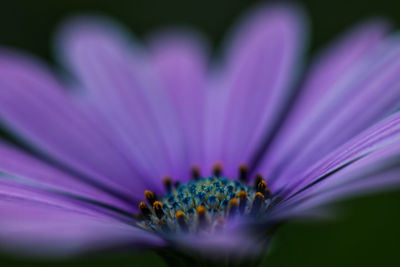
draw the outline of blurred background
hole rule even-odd
[[[153,31],[166,26],[181,25],[193,27],[205,34],[217,52],[225,33],[241,14],[258,1],[230,0],[175,1],[135,0],[126,1],[114,0],[66,0],[50,1],[15,0],[13,1],[2,1],[0,9],[0,44],[17,48],[38,55],[53,64],[51,40],[55,29],[66,17],[81,13],[100,13],[113,17],[126,25],[140,38]],[[333,221],[305,223],[297,222],[288,224],[281,228],[276,236],[268,258],[264,259],[262,266],[379,266],[400,266],[399,250],[400,228],[400,193],[398,191],[342,202],[341,217]],[[305,0],[298,1],[305,9],[309,16],[311,24],[311,38],[308,52],[311,56],[326,44],[347,28],[367,18],[380,16],[388,19],[396,27],[400,26],[400,1],[394,0],[364,1],[360,0],[335,1]],[[163,262],[155,253],[125,254],[93,256],[59,262],[31,261],[0,254],[0,266],[159,266],[163,266]],[[0,136],[16,142],[13,136],[0,129]]]

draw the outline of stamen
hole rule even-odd
[[[142,201],[143,202],[140,202],[139,206],[139,210],[140,210],[143,216],[147,218],[148,217],[151,215],[151,211],[147,205],[147,204]]]
[[[248,171],[247,165],[243,164],[239,167],[239,179],[240,181],[245,182],[247,181]]]
[[[258,192],[257,192],[254,199],[252,207],[250,213],[251,216],[257,216],[260,210],[264,200],[264,195],[262,193]]]
[[[164,213],[163,208],[162,210],[163,204],[161,202],[157,201],[155,201],[153,205],[153,209],[157,217],[160,219],[163,217]]]
[[[214,165],[213,172],[214,176],[219,177],[222,175],[222,165],[219,163],[218,163]]]
[[[183,232],[187,232],[188,231],[188,227],[185,221],[185,218],[184,213],[180,210],[178,211],[177,211],[175,215],[177,222],[180,227],[180,228]]]
[[[238,208],[238,199],[234,197],[235,198],[232,198],[229,202],[229,215],[228,213],[229,218],[233,218],[236,214],[236,212]]]
[[[171,177],[168,176],[163,179],[163,183],[167,192],[171,192],[172,188],[172,181]]]
[[[239,210],[240,214],[243,214],[245,210],[247,199],[247,195],[246,191],[243,190],[239,192],[238,195],[240,201],[239,206]]]
[[[266,184],[265,180],[261,180],[258,184],[257,187],[257,191],[263,194],[265,198],[269,198],[270,196],[270,190],[271,189],[267,188],[267,182]]]
[[[263,180],[261,180],[257,185],[257,192],[259,192],[263,194],[263,196],[265,192],[267,187],[267,183]]]
[[[198,180],[200,177],[200,169],[198,167],[194,166],[193,168],[192,166],[192,176],[194,180]]]
[[[198,216],[198,225],[199,229],[202,229],[206,227],[207,223],[206,213],[207,211],[205,207],[201,205],[197,207],[196,212]]]
[[[255,178],[255,182],[254,184],[256,190],[258,185],[263,179],[263,178],[261,174],[256,174]]]
[[[158,199],[157,198],[154,192],[147,190],[145,190],[145,198],[149,203],[149,204],[153,206],[154,202]]]

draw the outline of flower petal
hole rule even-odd
[[[297,9],[284,5],[272,7],[259,7],[247,16],[236,32],[227,53],[226,72],[222,73],[225,87],[219,90],[228,90],[228,100],[219,98],[219,108],[224,110],[224,121],[210,121],[210,122],[224,125],[222,133],[215,132],[216,135],[222,134],[222,161],[226,164],[226,176],[235,178],[237,174],[237,167],[241,164],[250,164],[254,155],[265,140],[266,136],[271,135],[279,117],[283,111],[291,93],[289,89],[293,82],[297,71],[296,66],[299,62],[299,56],[302,50],[304,31],[302,14]],[[207,125],[211,129],[218,129],[218,125]]]
[[[88,184],[77,177],[72,176],[57,169],[27,154],[1,142],[0,143],[0,173],[9,176],[17,177],[24,180],[28,184],[35,184],[36,186],[40,186],[85,198],[91,199],[112,205],[121,209],[132,212],[136,211],[136,207],[109,195],[101,189],[93,185]]]
[[[175,116],[171,106],[163,102],[166,92],[162,91],[146,54],[132,43],[127,33],[123,32],[122,27],[104,19],[89,17],[75,19],[65,24],[58,39],[61,57],[84,88],[88,90],[88,99],[98,112],[102,113],[117,135],[121,146],[129,151],[130,157],[143,176],[143,180],[152,184],[152,189],[161,189],[160,179],[174,171],[174,153],[181,154],[179,143],[180,133],[175,134],[177,129]],[[167,124],[169,127],[169,134],[164,133]],[[179,144],[175,150],[169,151],[175,144]],[[165,140],[164,135],[169,136],[171,140]]]
[[[398,112],[360,134],[319,161],[306,171],[295,176],[286,184],[286,188],[289,192],[294,193],[301,189],[309,186],[324,177],[351,164],[366,156],[394,143],[400,139],[400,113]]]
[[[400,69],[397,63],[400,50],[399,37],[394,37],[381,41],[386,28],[380,23],[371,23],[365,26],[358,28],[316,63],[294,109],[263,161],[261,171],[271,177],[272,183],[276,180],[283,184],[302,168],[310,166],[314,162],[345,142],[358,133],[393,111],[400,97],[397,85]],[[334,57],[338,59],[329,60]]]
[[[176,115],[179,120],[177,126],[182,137],[178,142],[173,142],[174,148],[174,161],[184,162],[180,168],[186,171],[179,175],[188,177],[189,171],[191,166],[196,166],[204,172],[206,168],[204,165],[204,132],[205,124],[204,117],[206,86],[207,59],[206,46],[199,36],[194,33],[187,30],[168,30],[152,36],[150,46],[151,58],[154,62],[157,73],[160,77],[160,84],[167,93],[166,99],[163,101],[170,104],[176,112]],[[168,137],[168,143],[172,143],[170,140],[177,134],[172,132],[170,122],[167,127],[163,128],[163,132],[173,136]],[[165,117],[165,114],[158,115]],[[168,117],[163,120],[168,121]]]
[[[301,211],[309,210],[330,202],[346,197],[360,193],[366,194],[396,185],[400,186],[399,172],[400,160],[400,111],[365,131],[337,149],[315,164],[305,172],[294,176],[292,180],[288,182],[285,189],[280,193],[283,197],[281,202],[276,206],[276,210],[280,215],[285,214],[291,214],[292,210]],[[314,203],[308,205],[302,203]],[[299,208],[295,207],[297,204]]]
[[[400,142],[398,137],[396,141],[375,152],[368,155],[340,171],[333,174],[326,179],[300,192],[293,197],[279,205],[272,216],[276,219],[282,219],[286,217],[302,216],[308,212],[334,202],[357,195],[374,193],[381,190],[396,189],[400,186]]]
[[[7,252],[18,253],[22,252],[26,255],[46,257],[64,257],[82,253],[127,246],[140,245],[149,245],[154,246],[163,244],[162,240],[156,236],[130,225],[93,211],[92,209],[86,209],[81,205],[75,205],[48,194],[39,193],[22,187],[8,184],[0,179],[0,213],[3,217],[0,221],[0,249]]]
[[[60,83],[47,69],[43,64],[26,55],[5,50],[1,50],[0,55],[0,115],[4,122],[25,139],[36,149],[63,166],[70,169],[94,183],[101,184],[103,188],[108,188],[110,192],[114,191],[114,195],[123,196],[126,201],[133,201],[133,195],[142,196],[143,191],[146,186],[137,179],[131,179],[138,174],[133,166],[113,143],[112,136],[105,134],[104,126],[95,120],[84,107],[80,106]]]
[[[238,261],[251,258],[258,255],[266,250],[270,242],[270,236],[263,235],[261,239],[257,231],[259,228],[253,228],[254,224],[249,224],[248,218],[237,218],[226,222],[222,230],[209,233],[200,232],[200,233],[177,236],[172,236],[170,241],[177,247],[181,247],[186,251],[190,252],[196,255],[204,255],[209,258],[215,258],[220,260],[222,255]]]

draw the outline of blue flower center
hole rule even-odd
[[[173,185],[169,177],[163,181],[168,191],[162,198],[158,199],[154,193],[150,191],[145,191],[145,197],[151,208],[144,202],[141,202],[139,206],[140,212],[137,223],[138,226],[149,231],[166,234],[167,233],[196,233],[200,231],[212,232],[224,227],[227,222],[239,216],[248,217],[257,217],[265,215],[272,203],[273,199],[265,181],[259,175],[254,185],[249,185],[243,181],[233,180],[223,177],[215,175],[211,177],[201,178],[194,175],[195,180],[182,185],[178,184]]]

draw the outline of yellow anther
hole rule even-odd
[[[140,201],[139,208],[139,209],[144,216],[149,216],[151,213],[151,211],[147,205],[147,204],[142,201],[141,203]]]
[[[196,213],[200,216],[205,216],[206,212],[206,208],[205,207],[201,205],[202,206],[198,206],[196,209]]]
[[[263,179],[263,176],[260,174],[256,174],[255,179],[255,183],[254,183],[256,190],[258,185]]]
[[[229,215],[228,213],[229,218],[233,218],[236,214],[236,213],[238,206],[239,202],[237,198],[232,198],[229,202]]]
[[[265,193],[267,186],[267,182],[266,184],[265,180],[261,180],[257,185],[257,191],[263,193],[264,195],[264,191]]]
[[[232,198],[229,202],[229,206],[237,206],[238,204],[238,199],[236,198]]]
[[[176,213],[176,215],[175,215],[177,220],[180,221],[180,220],[184,220],[185,218],[184,213],[180,210],[179,209]]]
[[[261,192],[257,192],[255,196],[256,199],[259,199],[264,200],[264,196]]]
[[[247,194],[246,191],[243,190],[241,191],[237,194],[240,200],[241,201],[245,200],[247,198]]]
[[[160,218],[164,215],[163,208],[162,210],[163,204],[161,202],[157,201],[156,200],[153,204],[153,209],[158,218]]]
[[[264,196],[261,192],[257,192],[254,198],[254,199],[250,213],[250,215],[255,216],[257,216],[262,206],[264,200]]]
[[[178,210],[175,215],[176,217],[176,219],[180,227],[180,228],[183,232],[187,232],[188,231],[188,227],[185,221],[185,217],[184,213],[180,210]]]
[[[147,190],[145,190],[144,196],[145,194],[145,198],[152,206],[154,203],[157,199],[155,193],[151,191]]]
[[[207,222],[206,213],[207,211],[205,207],[203,206],[199,206],[196,208],[196,212],[198,216],[198,229],[202,229],[206,227],[207,226]]]

